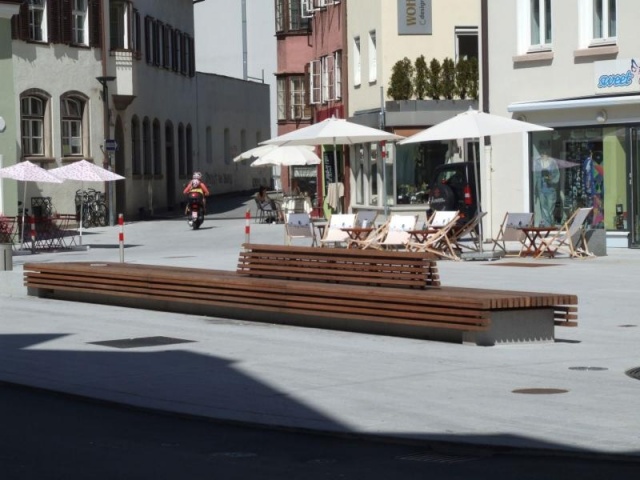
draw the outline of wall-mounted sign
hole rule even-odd
[[[594,71],[595,93],[608,95],[626,93],[640,92],[640,57],[639,58],[623,59],[603,61],[594,63]]]
[[[398,35],[432,35],[432,0],[397,0],[398,10]]]

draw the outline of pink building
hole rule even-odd
[[[346,35],[346,4],[337,0],[275,0],[277,48],[277,108],[278,136],[330,117],[346,118],[346,88],[343,88],[343,69]],[[288,189],[290,179],[296,180],[302,190],[308,193],[317,207],[314,211],[320,215],[323,198],[326,192],[326,184],[335,180],[325,177],[337,174],[334,172],[324,172],[320,167],[293,167],[288,171],[282,170],[281,177],[283,188]],[[338,179],[348,178],[347,162],[338,161]],[[322,155],[332,157],[332,146],[327,145],[322,148]],[[344,205],[349,205],[349,192],[345,191]],[[324,162],[330,166],[334,162]]]

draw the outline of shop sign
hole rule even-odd
[[[595,93],[608,95],[626,93],[640,92],[640,58],[632,58],[630,59],[624,59],[596,62],[594,66]]]
[[[398,31],[398,35],[432,35],[432,0],[397,0]]]

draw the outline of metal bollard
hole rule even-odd
[[[120,263],[124,263],[124,224],[123,215],[121,212],[118,216],[118,223],[120,227],[119,238],[120,259]]]
[[[250,222],[251,218],[250,209],[247,209],[245,215],[245,243],[250,243]]]

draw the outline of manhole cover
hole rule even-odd
[[[628,376],[637,380],[640,380],[640,367],[635,367],[625,372]]]
[[[144,337],[94,342],[87,342],[90,344],[105,346],[122,349],[161,346],[184,343],[191,343],[194,341],[182,339],[160,336],[155,336],[153,337]]]
[[[489,266],[496,266],[519,267],[532,267],[530,268],[544,267],[557,266],[561,264],[540,263],[510,262],[503,262],[501,263],[494,263]]]
[[[512,393],[523,394],[535,394],[533,395],[540,394],[540,395],[555,394],[568,393],[568,390],[563,389],[549,388],[525,388],[521,389],[517,389],[512,391]]]
[[[418,453],[396,457],[396,459],[401,460],[418,461],[422,462],[446,464],[453,464],[477,460],[481,457],[454,455],[448,455],[431,452],[424,453]]]
[[[608,370],[607,368],[603,367],[581,366],[576,366],[574,367],[569,367],[569,370],[584,371],[603,371]]]

